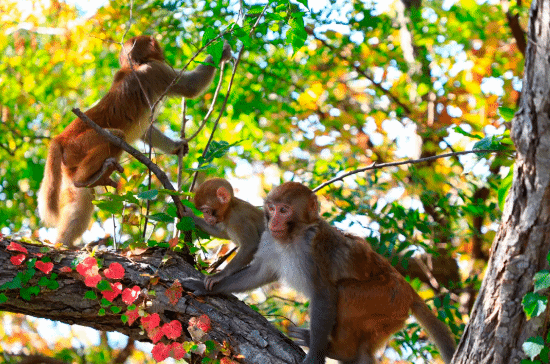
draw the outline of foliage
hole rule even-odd
[[[239,17],[240,2],[183,0],[159,1],[110,2],[87,18],[72,6],[57,0],[35,2],[29,10],[18,1],[8,0],[0,4],[0,120],[0,233],[46,237],[36,214],[36,195],[43,173],[48,139],[62,130],[73,118],[72,107],[88,108],[108,90],[116,67],[120,40],[139,34],[157,34],[170,64],[182,69],[204,44],[211,53],[218,53],[221,42],[207,43],[222,34],[236,52],[244,48],[229,94],[230,71],[224,73],[221,95],[214,105],[214,116],[190,143],[190,153],[181,160],[182,191],[189,191],[196,171],[199,181],[212,176],[226,176],[235,185],[238,196],[258,203],[271,186],[292,178],[313,187],[347,170],[407,158],[426,157],[449,151],[487,148],[512,150],[508,127],[518,103],[524,61],[508,26],[506,10],[518,15],[523,28],[527,23],[527,4],[508,9],[490,2],[425,0],[420,8],[404,8],[400,1],[374,2],[328,1],[325,7],[311,2],[270,1],[267,6],[244,3],[244,18]],[[324,217],[334,224],[362,235],[396,266],[408,269],[411,259],[451,257],[459,271],[453,282],[411,282],[424,298],[431,301],[458,338],[477,291],[513,172],[511,154],[482,154],[441,159],[422,164],[377,170],[351,176],[318,192]],[[219,241],[207,241],[188,218],[174,223],[175,211],[167,193],[139,162],[124,154],[118,190],[98,190],[95,226],[87,240],[103,236],[107,230],[121,250],[158,246],[189,250],[199,255],[199,267],[205,267]],[[11,263],[24,267],[17,282],[9,282],[31,300],[37,290],[54,287],[48,261],[14,250]],[[262,311],[274,315],[283,327],[289,325],[288,318],[299,325],[307,321],[304,306],[273,298],[284,294],[277,285],[273,294],[252,294]],[[194,134],[213,100],[213,86],[202,97],[186,101],[186,136]],[[395,343],[408,350],[404,357],[430,357],[421,334],[413,323],[398,334]],[[167,100],[158,117],[158,125],[173,138],[181,134],[182,110],[179,100]],[[153,151],[152,158],[174,181],[178,176],[176,157]],[[524,299],[527,314],[534,317],[547,303],[534,293]],[[95,291],[100,268],[91,264],[89,299],[108,298]],[[110,284],[98,292],[115,292],[129,300],[137,291]],[[83,354],[77,348],[65,347],[54,355],[68,359]],[[31,274],[50,275],[36,288],[25,286]],[[102,352],[110,359],[114,352],[102,347],[87,349],[86,356]],[[214,122],[227,95],[228,105],[214,130]],[[28,339],[9,339],[31,349]],[[188,67],[193,68],[205,58],[202,53]],[[161,347],[154,352],[161,357],[171,349]],[[53,350],[43,347],[35,350],[52,356]],[[0,344],[5,351],[12,346],[3,340]],[[185,201],[191,194],[179,192]],[[192,230],[192,242],[184,235]],[[174,239],[174,228],[181,233]]]

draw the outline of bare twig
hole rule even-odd
[[[128,144],[122,139],[116,136],[99,126],[94,122],[78,108],[73,108],[72,112],[102,136],[114,145],[122,149],[127,152],[152,171],[166,189],[175,191],[174,187],[165,173],[154,163],[142,153]],[[177,214],[180,219],[186,215],[186,209],[177,195],[171,193],[171,196],[177,209]]]
[[[214,94],[213,99],[209,108],[199,127],[187,140],[190,141],[194,139],[200,132],[205,125],[208,119],[212,113],[214,108],[215,103],[217,100],[221,86],[223,82],[223,74],[225,63],[221,63],[223,64],[220,67],[220,76],[219,81]]]
[[[209,147],[213,139],[213,136],[216,130],[220,120],[225,110],[233,83],[237,68],[241,60],[242,56],[244,52],[244,44],[239,53],[237,59],[234,65],[231,77],[226,95],[219,114],[213,126],[211,134],[207,143],[203,151],[202,156],[205,157]],[[263,8],[262,12],[258,17],[255,23],[248,34],[252,35],[260,20],[264,15],[270,3],[267,3]],[[198,176],[198,170],[194,175],[193,180],[190,186],[189,190],[192,191],[197,180]]]
[[[225,254],[217,259],[216,261],[209,266],[209,271],[210,273],[214,271],[217,268],[224,262],[228,259],[230,255],[234,253],[238,248],[236,245],[235,247]]]
[[[420,163],[448,157],[455,156],[464,155],[474,153],[496,153],[515,152],[511,150],[471,150],[469,151],[455,152],[451,153],[447,153],[419,159],[414,160],[412,159],[396,162],[385,163],[379,164],[373,163],[366,167],[347,172],[337,177],[331,179],[321,184],[313,189],[313,192],[316,192],[325,187],[337,181],[342,180],[347,177],[356,174],[366,171],[407,164],[416,164]]]

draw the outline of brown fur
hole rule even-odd
[[[77,187],[92,187],[100,185],[117,186],[110,176],[114,170],[123,171],[118,163],[122,150],[104,139],[80,119],[76,118],[62,133],[52,139],[46,164],[45,173],[39,192],[39,215],[47,226],[56,226],[58,230],[58,241],[65,245],[73,246],[74,241],[88,228],[93,210],[91,191],[81,190]],[[173,141],[149,124],[150,108],[179,74],[164,62],[164,55],[158,42],[151,36],[139,36],[126,41],[119,57],[121,68],[115,75],[113,83],[107,94],[92,108],[85,113],[95,123],[131,143],[141,137],[147,142],[151,139],[151,144],[167,153],[177,153],[187,146],[184,141]],[[215,73],[215,66],[199,65],[195,70],[185,73],[168,91],[168,96],[196,97],[208,87],[212,81]],[[222,56],[222,61],[229,60],[232,51],[227,45]],[[205,62],[212,62],[210,55]]]
[[[221,178],[213,178],[202,183],[198,188],[195,194],[194,201],[195,206],[204,213],[205,220],[193,216],[196,224],[208,233],[219,238],[232,240],[239,248],[238,252],[222,271],[205,279],[205,287],[209,289],[223,278],[239,270],[250,263],[257,249],[262,233],[265,228],[262,211],[249,203],[234,196],[233,188],[229,182]]]
[[[288,182],[270,191],[266,199],[265,208],[266,220],[274,238],[283,246],[292,245],[296,247],[293,252],[301,250],[304,257],[295,258],[293,262],[311,260],[309,272],[287,273],[291,270],[302,269],[297,266],[282,266],[281,273],[294,287],[304,287],[308,279],[313,286],[305,289],[310,292],[323,291],[328,295],[337,294],[336,319],[330,335],[326,355],[347,363],[375,363],[374,354],[392,334],[402,328],[411,310],[437,344],[445,361],[449,363],[454,352],[455,344],[448,328],[434,315],[421,298],[389,262],[372,250],[364,240],[352,235],[344,234],[321,219],[319,215],[317,198],[313,192],[299,183]],[[283,252],[283,262],[288,261]],[[273,235],[273,229],[277,231],[277,235]],[[308,335],[306,341],[311,340]]]

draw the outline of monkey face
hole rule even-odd
[[[289,223],[291,222],[293,214],[293,209],[291,205],[283,203],[267,203],[268,219],[268,227],[270,231],[272,236],[276,239],[281,240],[287,240],[290,234]]]
[[[199,209],[203,212],[204,218],[204,220],[209,224],[213,226],[217,224],[219,221],[217,217],[217,211],[214,209],[209,207],[209,206],[205,206]]]

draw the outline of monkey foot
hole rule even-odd
[[[108,186],[117,187],[117,183],[109,177],[115,170],[121,173],[125,170],[123,168],[115,158],[107,158],[103,164],[102,168],[87,180],[82,182],[75,181],[74,184],[75,187],[85,187]]]

